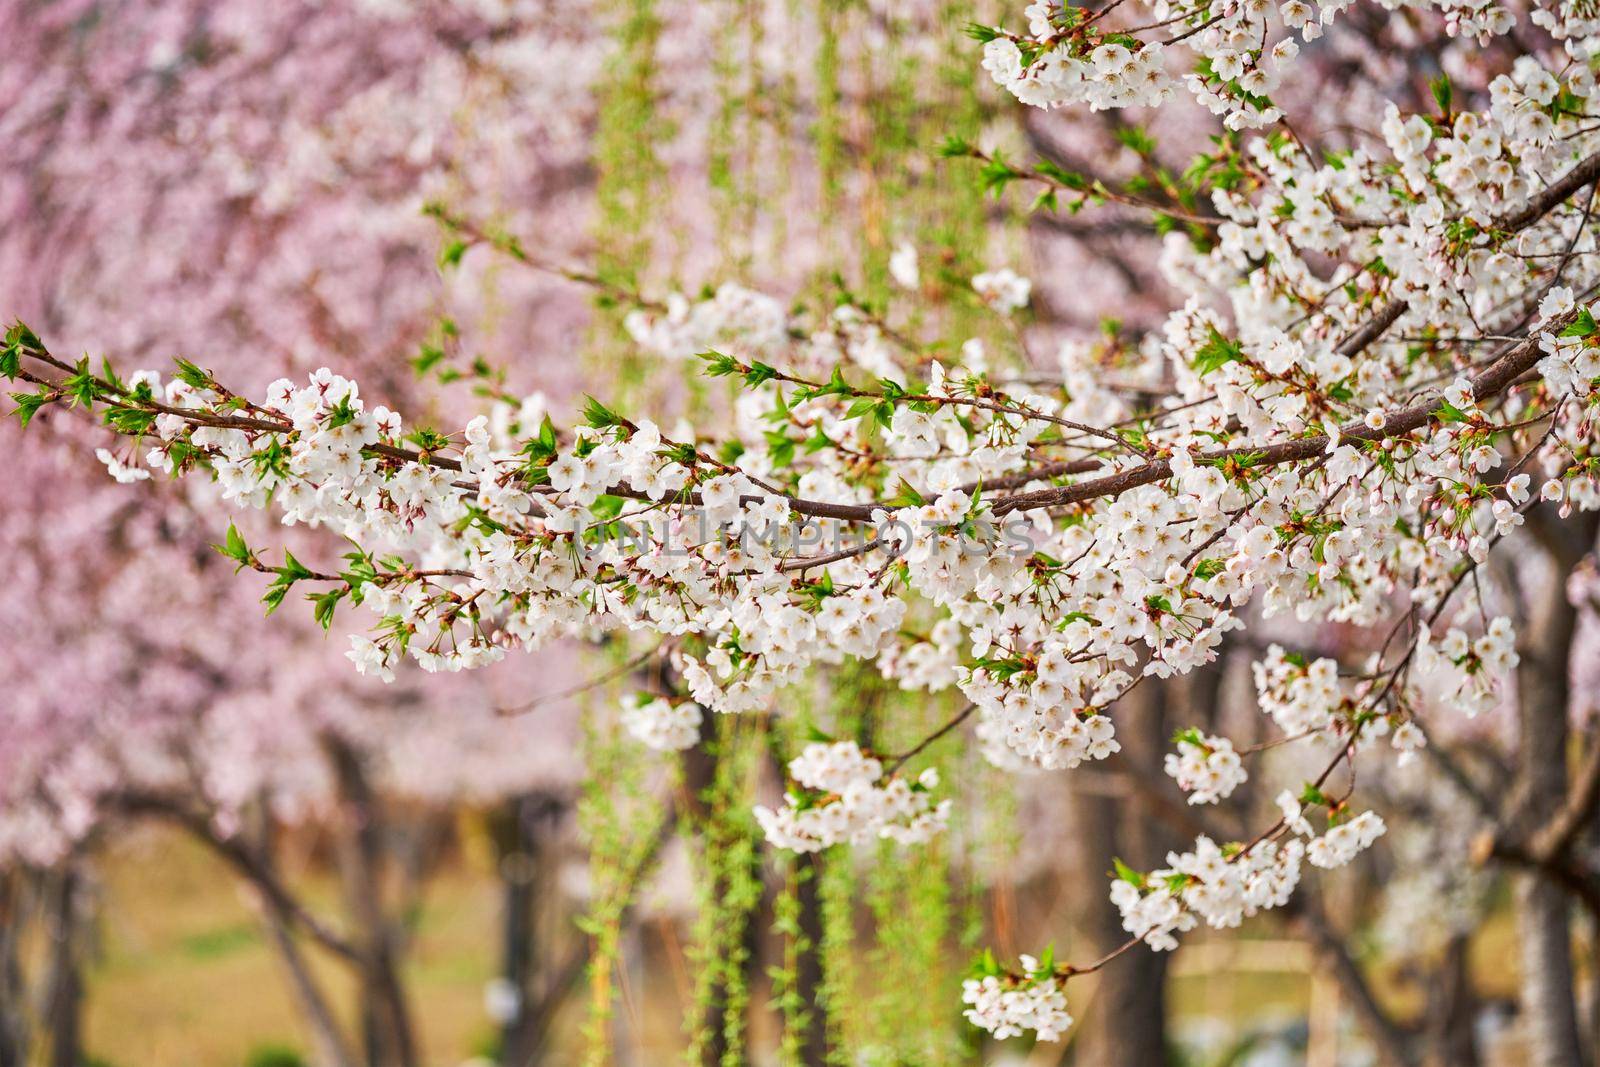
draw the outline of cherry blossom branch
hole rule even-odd
[[[1160,460],[1130,470],[1069,485],[1001,498],[992,506],[997,517],[1015,510],[1059,506],[1093,499],[1118,496],[1140,486],[1165,480],[1172,475],[1170,460]],[[1215,463],[1246,456],[1253,457],[1252,466],[1267,467],[1309,460],[1327,451],[1332,439],[1320,434],[1256,448],[1241,446],[1204,452],[1195,458],[1197,463]],[[1434,421],[1441,397],[1435,396],[1384,416],[1376,427],[1361,421],[1351,421],[1340,428],[1339,440],[1378,442],[1402,438]],[[1503,350],[1488,367],[1471,380],[1473,397],[1480,401],[1498,394],[1543,357],[1537,336]],[[1546,325],[1549,332],[1558,332],[1576,318],[1571,312]]]
[[[1068,485],[999,497],[991,507],[996,518],[1014,511],[1057,507],[1102,498],[1114,498],[1138,487],[1167,480],[1172,474],[1171,460],[1157,460],[1124,471]],[[1216,464],[1249,456],[1254,467],[1270,467],[1312,459],[1327,451],[1331,438],[1318,434],[1258,447],[1246,445],[1204,452],[1195,457],[1197,463]],[[196,425],[282,434],[293,431],[290,425],[274,420],[214,415],[152,401],[140,401],[96,375],[95,380],[103,392],[136,409],[174,415]],[[1340,428],[1339,440],[1376,442],[1404,437],[1432,421],[1441,401],[1435,396],[1384,416],[1376,427],[1363,420],[1352,420]],[[1499,394],[1543,356],[1536,336],[1504,350],[1472,380],[1472,393],[1479,401]],[[891,502],[866,505],[813,500],[779,492],[791,509],[808,517],[869,522],[879,510],[891,512],[902,506]],[[459,471],[460,463],[447,457],[381,443],[370,450],[386,457]],[[50,355],[44,347],[29,346],[21,354],[60,369],[75,369]],[[648,500],[649,496],[625,484],[608,487],[608,494],[631,499]],[[22,372],[17,376],[58,392],[63,385]],[[699,492],[681,493],[676,502],[700,506],[705,502]],[[1575,314],[1568,313],[1546,327],[1555,333],[1574,320]]]

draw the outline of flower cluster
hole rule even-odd
[[[970,1006],[964,1010],[965,1017],[976,1026],[990,1032],[999,1040],[1033,1031],[1037,1039],[1043,1041],[1056,1041],[1073,1024],[1061,982],[1048,958],[1042,962],[1029,955],[1021,955],[1019,961],[1025,973],[1021,976],[986,973],[966,979],[963,983],[963,1002]],[[991,966],[988,970],[999,971]]]
[[[1372,811],[1365,811],[1346,822],[1335,825],[1322,835],[1313,839],[1307,847],[1307,859],[1315,866],[1326,869],[1335,869],[1346,865],[1385,833],[1386,828],[1382,818]]]
[[[1189,804],[1209,804],[1230,796],[1248,777],[1240,757],[1228,739],[1191,729],[1180,732],[1174,740],[1179,751],[1165,755],[1164,769],[1189,795]]]
[[[1134,52],[1121,43],[1107,43],[1076,55],[1065,49],[1050,50],[1032,64],[1025,64],[1023,52],[1015,40],[1004,36],[991,39],[984,47],[983,65],[995,81],[1026,104],[1043,108],[1085,103],[1091,110],[1131,107],[1155,107],[1173,92],[1173,83],[1166,73],[1163,47],[1157,43]]]
[[[640,346],[665,358],[686,359],[712,348],[727,348],[757,355],[777,348],[785,339],[787,319],[783,306],[769,296],[731,283],[720,286],[709,299],[693,301],[681,294],[672,294],[660,310],[639,308],[628,313],[624,327]]]
[[[1177,948],[1176,933],[1192,930],[1201,918],[1212,928],[1232,928],[1262,910],[1279,907],[1288,901],[1299,881],[1305,846],[1297,840],[1264,842],[1248,850],[1235,845],[1222,847],[1202,834],[1190,852],[1168,854],[1168,867],[1143,874],[1118,864],[1118,877],[1111,883],[1110,900],[1119,909],[1125,930],[1160,952]]]
[[[1327,869],[1334,869],[1347,864],[1386,832],[1386,827],[1381,817],[1369,810],[1351,818],[1343,815],[1343,805],[1331,805],[1317,788],[1309,787],[1301,798],[1286,790],[1280,793],[1275,801],[1282,815],[1282,826],[1310,840],[1305,852],[1313,865]],[[1329,805],[1330,809],[1330,825],[1325,834],[1318,836],[1305,813],[1309,804]]]
[[[635,694],[628,699],[623,710],[622,721],[629,734],[648,747],[658,751],[679,751],[692,747],[699,739],[703,716],[700,707],[692,701],[673,701],[667,698]]]
[[[972,280],[972,287],[984,301],[1003,314],[1019,310],[1028,304],[1032,286],[1030,281],[1007,267],[993,272],[984,272],[974,276]]]
[[[1202,834],[1191,851],[1168,854],[1168,866],[1145,874],[1119,864],[1109,895],[1121,914],[1125,930],[1160,952],[1177,948],[1177,934],[1194,928],[1201,920],[1214,929],[1234,928],[1258,912],[1286,905],[1300,879],[1302,862],[1308,859],[1314,866],[1330,869],[1345,865],[1386,832],[1382,819],[1370,810],[1347,820],[1339,818],[1340,807],[1333,807],[1328,832],[1317,836],[1300,801],[1286,791],[1276,799],[1283,816],[1279,831],[1249,846],[1220,845]],[[1326,804],[1320,791],[1308,787],[1307,795]]]
[[[1266,657],[1253,665],[1258,701],[1261,707],[1287,736],[1296,736],[1325,730],[1334,722],[1334,716],[1345,700],[1336,662],[1329,658],[1320,658],[1309,662],[1300,654],[1286,652],[1280,645],[1270,645]]]
[[[1199,104],[1221,118],[1229,130],[1257,129],[1277,122],[1283,114],[1269,99],[1300,52],[1298,40],[1315,41],[1352,0],[1331,0],[1318,5],[1302,0],[1244,5],[1199,5],[1173,13],[1168,6],[1152,5],[1143,25],[1120,27],[1099,13],[1055,0],[1035,0],[1027,6],[1028,34],[1018,36],[999,29],[986,31],[983,65],[995,81],[1026,104],[1043,108],[1085,104],[1090,110],[1160,106],[1183,85]],[[1450,34],[1485,38],[1507,34],[1516,20],[1496,3],[1457,3],[1441,0]],[[1180,47],[1193,58],[1193,72],[1185,76],[1174,73]],[[1570,14],[1545,20],[1557,27],[1575,16]]]
[[[1503,692],[1503,681],[1518,664],[1515,633],[1509,617],[1500,616],[1491,620],[1482,634],[1473,640],[1459,627],[1450,627],[1442,639],[1435,641],[1425,632],[1417,644],[1415,676],[1410,688],[1416,703],[1450,709],[1472,717],[1492,708]],[[1397,735],[1394,747],[1405,748]]]
[[[855,742],[811,743],[788,764],[791,776],[804,792],[788,792],[785,805],[775,810],[759,805],[754,812],[770,844],[798,852],[815,852],[841,842],[857,843],[886,838],[904,844],[926,841],[946,827],[951,803],[948,799],[935,803],[930,791],[938,785],[938,773],[929,767],[913,783],[891,775],[885,782],[882,762],[864,753]]]

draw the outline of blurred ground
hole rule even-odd
[[[237,884],[192,839],[148,825],[129,832],[104,850],[98,878],[99,918],[87,1000],[87,1043],[96,1067],[242,1067],[269,1048],[308,1049],[281,969]],[[417,917],[408,973],[426,1064],[450,1067],[462,1063],[489,1046],[494,1030],[484,1008],[484,985],[494,976],[498,895],[486,861],[468,849],[431,880]],[[1212,1049],[1234,1048],[1252,1032],[1277,1034],[1301,1026],[1314,1005],[1304,946],[1295,941],[1248,937],[1199,941],[1179,954],[1171,992],[1177,1035]],[[1513,932],[1507,919],[1498,917],[1475,938],[1473,971],[1484,997],[1514,996],[1516,976],[1510,965]],[[644,974],[621,1012],[637,1019],[639,995],[656,1003],[642,1006],[652,1033],[648,1057],[662,1052],[662,1063],[674,1062],[677,980],[652,981]],[[295,877],[312,902],[334,913],[337,889],[328,873],[309,866]],[[1421,1009],[1420,992],[1390,970],[1379,969],[1375,982],[1384,998],[1413,1011]],[[347,1009],[350,996],[337,968],[324,964],[318,972]],[[569,1050],[577,1019],[565,1019]]]
[[[266,1046],[306,1047],[282,969],[262,935],[249,902],[199,845],[175,833],[143,828],[112,848],[101,868],[99,955],[90,972],[86,1027],[87,1047],[110,1067],[233,1067]],[[483,987],[493,973],[497,900],[494,882],[469,862],[456,863],[432,880],[418,918],[409,969],[426,1063],[458,1064],[489,1039],[493,1030],[483,1008]],[[326,872],[297,878],[312,901],[333,908],[336,889]],[[318,974],[346,1006],[350,998],[338,968],[324,964]]]

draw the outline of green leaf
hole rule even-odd
[[[586,394],[583,415],[588,425],[593,428],[600,429],[622,425],[624,421],[619,415],[612,411],[594,397]]]
[[[104,418],[107,424],[113,426],[121,433],[135,436],[147,432],[154,423],[156,416],[154,412],[133,408],[113,406],[106,409]]]
[[[899,482],[897,494],[889,502],[901,506],[920,507],[925,504],[925,499],[912,485],[902,477]]]
[[[420,347],[418,354],[411,359],[411,365],[418,376],[426,375],[429,371],[446,357],[444,349],[436,345],[424,342]]]
[[[1229,340],[1217,330],[1215,326],[1209,326],[1209,340],[1195,354],[1192,360],[1193,369],[1203,377],[1229,363],[1241,360],[1243,353],[1242,346],[1237,342]]]
[[[285,561],[283,566],[277,569],[280,579],[292,583],[300,580],[312,578],[314,574],[302,564],[286,549],[284,553]]]
[[[420,427],[410,434],[405,436],[404,440],[413,444],[422,452],[437,452],[449,446],[448,436],[434,429],[424,427]]]
[[[1204,737],[1197,728],[1190,727],[1176,731],[1172,738],[1172,744],[1177,745],[1186,743],[1197,747],[1204,747]]]
[[[754,388],[777,377],[779,373],[776,368],[761,362],[753,362],[745,373],[744,379],[747,386]]]
[[[1453,88],[1448,75],[1442,74],[1429,82],[1429,86],[1433,97],[1439,108],[1442,115],[1449,116],[1452,110],[1453,96]]]
[[[22,427],[26,428],[36,413],[50,401],[46,394],[12,393],[11,397],[17,404],[15,412]]]
[[[329,428],[337,428],[354,422],[357,414],[353,406],[350,396],[346,394],[331,408],[328,423]]]
[[[351,587],[352,599],[359,604],[362,599],[362,586],[376,581],[377,571],[370,559],[360,552],[348,553],[345,558],[352,561],[352,565],[339,575]]]
[[[1131,868],[1118,858],[1113,857],[1115,877],[1120,880],[1141,889],[1145,887],[1148,881],[1144,874]]]
[[[786,467],[792,462],[797,448],[796,442],[787,436],[783,430],[774,430],[765,432],[767,448],[774,465],[778,467]]]
[[[196,389],[208,389],[212,383],[212,376],[190,361],[181,358],[175,360],[176,374],[180,381]]]
[[[1154,153],[1156,146],[1154,141],[1143,127],[1129,125],[1116,128],[1114,134],[1117,140],[1127,148],[1142,156],[1148,156]]]
[[[261,601],[268,606],[266,614],[270,616],[279,608],[288,590],[288,585],[275,584],[267,590]]]
[[[320,624],[325,631],[329,629],[333,620],[338,603],[346,595],[349,590],[343,587],[338,587],[320,594],[308,594],[307,598],[313,602],[314,606],[313,612],[315,621]]]
[[[608,521],[620,514],[626,503],[626,499],[622,497],[608,494],[601,494],[590,506],[590,510],[594,516],[602,521]]]
[[[1561,333],[1561,337],[1579,337],[1586,338],[1594,335],[1597,330],[1596,320],[1588,307],[1581,307],[1578,311],[1577,317]]]
[[[1067,170],[1051,160],[1043,159],[1034,164],[1034,169],[1058,185],[1074,191],[1088,191],[1094,183],[1087,176],[1078,172]]]
[[[441,270],[446,270],[459,266],[469,243],[462,239],[457,238],[447,242],[442,246],[438,256],[438,265]]]
[[[997,198],[1001,195],[1008,184],[1023,177],[1023,173],[1010,166],[997,152],[980,170],[980,177],[984,192]]]
[[[991,948],[986,948],[974,962],[971,972],[972,976],[978,978],[993,977],[998,978],[1003,976],[1005,972],[996,959]]]
[[[109,357],[103,357],[101,375],[115,392],[122,393],[127,391],[126,386],[117,375]]]
[[[244,539],[234,524],[230,523],[225,536],[225,542],[221,545],[213,545],[212,547],[229,559],[236,561],[239,565],[236,572],[249,564],[252,557],[249,549]]]
[[[739,363],[732,356],[713,350],[698,353],[698,357],[707,363],[704,373],[707,377],[721,377],[731,375],[739,371]]]
[[[5,343],[7,347],[25,348],[32,351],[41,352],[45,350],[43,344],[35,333],[18,319],[7,331],[5,337]]]
[[[98,384],[93,374],[88,368],[88,358],[86,356],[77,362],[75,373],[64,380],[61,384],[62,391],[66,393],[72,406],[92,407],[98,395]]]
[[[879,402],[878,398],[869,396],[857,398],[847,410],[845,415],[845,419],[857,418],[870,413],[877,407]]]
[[[957,136],[949,136],[941,145],[938,150],[938,154],[945,158],[959,158],[973,155],[974,149],[971,143]]]

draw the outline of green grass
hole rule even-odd
[[[86,1038],[92,1060],[116,1067],[289,1067],[288,1053],[309,1054],[312,1044],[302,1027],[281,963],[265,939],[247,892],[209,853],[176,831],[143,825],[119,840],[99,858],[97,951],[88,971]],[[499,897],[482,840],[463,834],[463,853],[428,885],[416,922],[406,973],[426,1067],[453,1067],[481,1053],[494,1031],[483,1010],[483,985],[494,974]],[[1244,1030],[1269,1018],[1304,1016],[1311,995],[1304,946],[1286,941],[1283,927],[1265,920],[1222,938],[1197,933],[1175,959],[1170,999],[1175,1021],[1204,1017],[1230,1019]],[[663,935],[644,939],[648,957],[631,970],[618,1025],[648,1064],[676,1062],[681,1033],[681,990],[676,989]],[[1505,908],[1498,908],[1474,939],[1472,958],[1476,990],[1483,996],[1515,995],[1514,925]],[[1368,973],[1381,1000],[1404,1018],[1422,1011],[1424,991],[1392,966],[1378,965]],[[314,864],[289,862],[290,879],[316,910],[331,917],[341,915],[339,889],[328,873]],[[349,1024],[354,992],[343,967],[309,948],[317,974]],[[549,1062],[576,1062],[572,1026]]]
[[[180,834],[149,828],[139,830],[108,851],[101,861],[97,950],[88,972],[86,1038],[91,1054],[111,1064],[144,1067],[243,1067],[275,1050],[310,1050],[280,962],[264,938],[247,895],[211,856]],[[427,891],[407,970],[426,1064],[454,1065],[469,1057],[490,1026],[482,1007],[482,989],[493,972],[497,890],[485,872],[466,862],[443,872]],[[342,968],[312,950],[316,972],[348,1021],[353,989]],[[325,874],[313,873],[295,878],[320,911],[337,915],[337,888]]]

